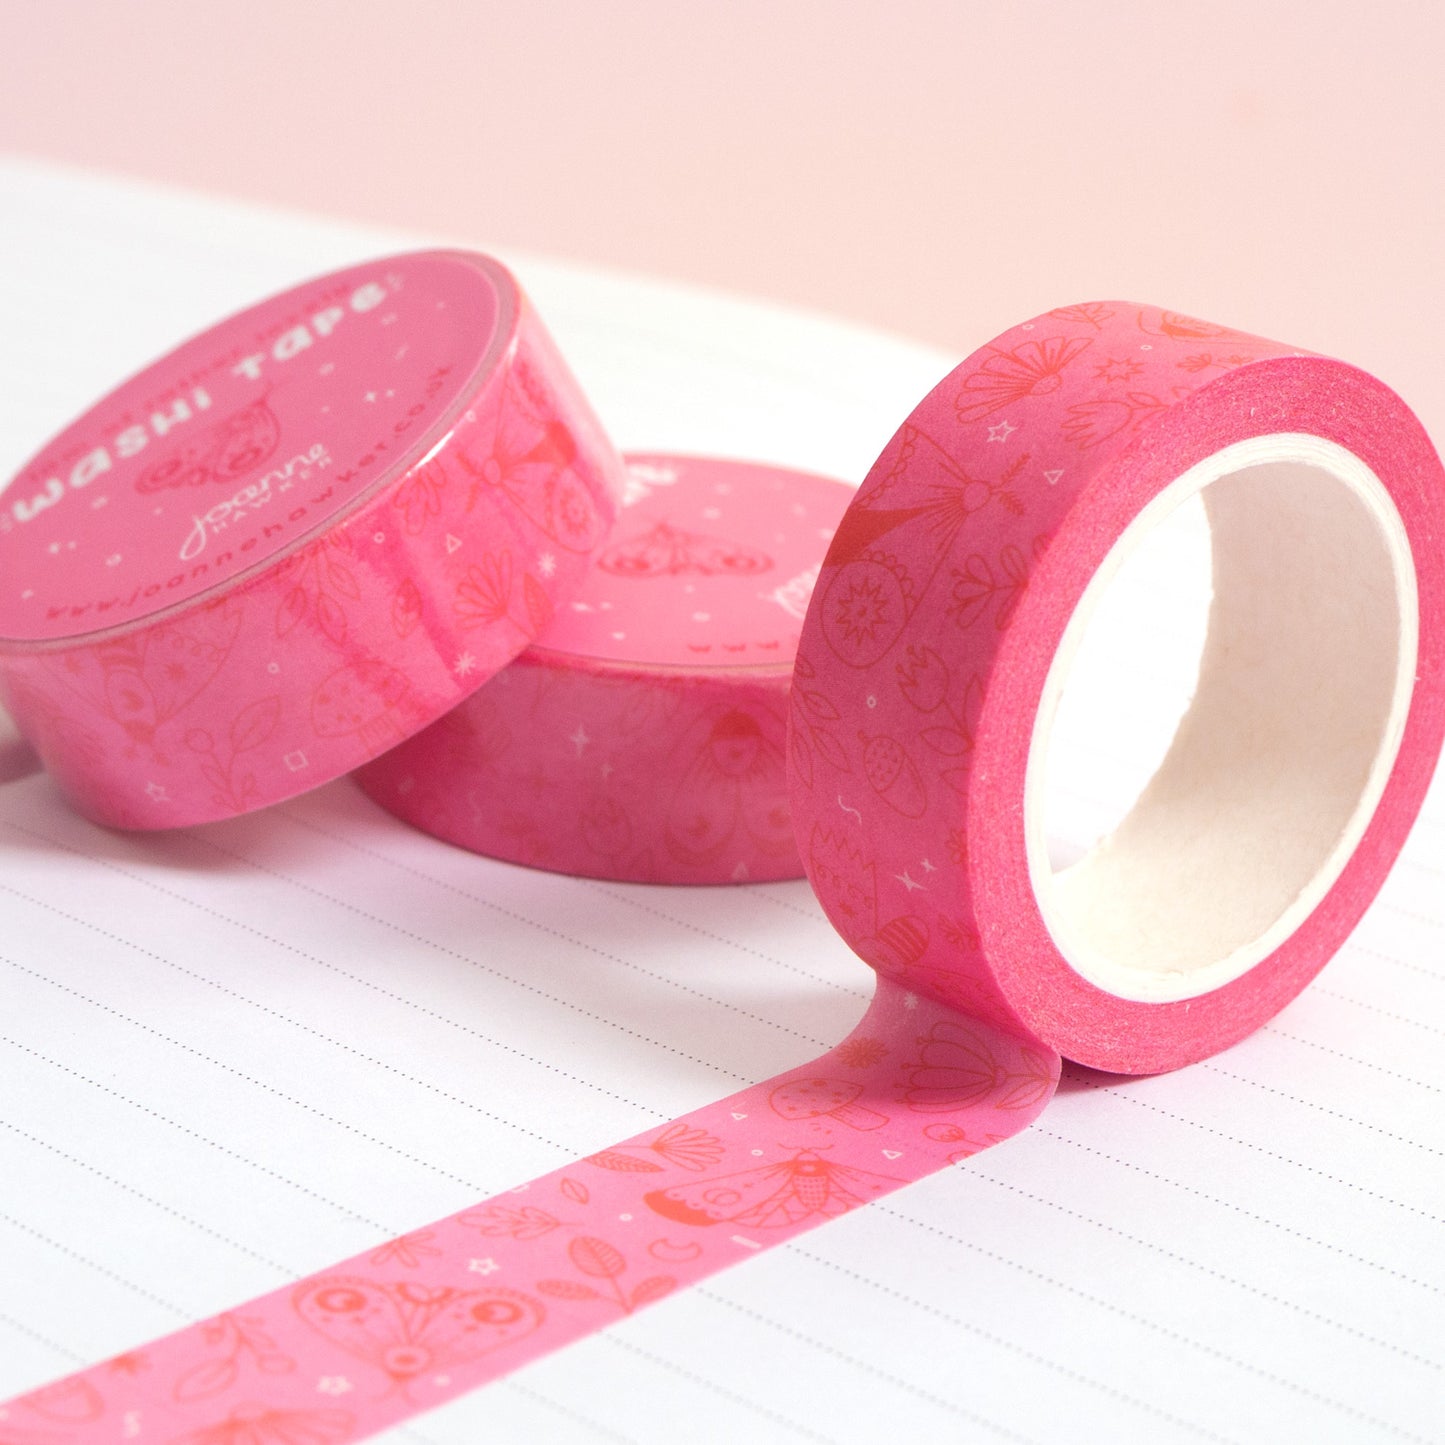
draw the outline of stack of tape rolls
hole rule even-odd
[[[1064,1057],[1128,1073],[1176,1068],[1230,1045],[1282,1008],[1339,947],[1382,882],[1422,801],[1445,731],[1440,543],[1445,530],[1445,476],[1422,427],[1392,391],[1353,367],[1151,307],[1094,302],[1028,320],[967,359],[920,403],[879,458],[837,528],[803,624],[794,674],[788,759],[793,826],[811,883],[834,926],[879,976],[875,1000],[854,1032],[821,1057],[431,1226],[426,1260],[397,1252],[354,1258],[243,1307],[273,1365],[211,1389],[214,1348],[203,1324],[148,1346],[143,1375],[91,1370],[53,1387],[87,1401],[74,1440],[114,1440],[128,1418],[138,1439],[202,1441],[245,1426],[256,1439],[354,1440],[501,1375],[680,1288],[1009,1137],[1046,1107]],[[1044,849],[1042,799],[1053,719],[1090,613],[1111,576],[1175,507],[1202,495],[1213,535],[1214,597],[1197,689],[1165,760],[1124,821],[1073,868],[1055,874]],[[363,1386],[339,1408],[318,1409],[314,1381],[345,1372]],[[488,1278],[468,1268],[484,1237]]]
[[[523,650],[576,587],[608,535],[623,483],[622,464],[518,285],[498,263],[468,252],[420,252],[353,267],[278,295],[196,337],[120,386],[56,438],[8,485],[0,518],[0,698],[76,807],[99,822],[132,829],[168,828],[237,815],[304,792],[353,769],[442,715]]]

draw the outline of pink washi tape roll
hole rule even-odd
[[[277,802],[351,770],[440,716],[526,647],[577,585],[606,536],[621,488],[621,464],[516,282],[492,259],[464,252],[424,252],[381,259],[314,280],[226,320],[145,369],[70,426],[20,472],[0,501],[0,696],[66,793],[91,818],[122,827],[163,829],[233,815]]]
[[[373,800],[428,832],[487,855],[579,875],[640,882],[721,883],[802,876],[788,809],[785,755],[789,687],[802,619],[824,552],[853,489],[813,474],[745,462],[666,456],[630,457],[628,505],[590,575],[538,642],[452,713],[357,773]]]
[[[1152,307],[1099,302],[1059,309],[1013,329],[967,360],[920,404],[875,464],[831,547],[799,649],[838,746],[794,777],[793,812],[810,878],[835,927],[880,973],[1085,1064],[1126,1073],[1167,1070],[1227,1047],[1279,1010],[1335,952],[1382,883],[1419,808],[1438,756],[1445,719],[1445,599],[1439,555],[1445,511],[1439,460],[1418,422],[1394,393],[1353,367]],[[1042,835],[1045,768],[1054,713],[1091,611],[1116,570],[1176,506],[1201,493],[1212,529],[1214,597],[1197,690],[1162,766],[1120,827],[1073,868],[1054,874]]]
[[[1353,368],[1152,308],[1109,302],[1065,308],[1024,324],[968,359],[925,399],[884,452],[839,527],[806,616],[795,681],[792,798],[810,878],[834,924],[879,974],[876,998],[852,1035],[821,1057],[239,1308],[145,1347],[145,1371],[87,1370],[11,1408],[18,1421],[67,1405],[73,1441],[111,1441],[127,1419],[143,1441],[278,1437],[354,1441],[631,1314],[650,1302],[1008,1138],[1047,1106],[1064,1055],[1116,1069],[1162,1070],[1226,1046],[1281,1008],[1342,942],[1394,860],[1432,774],[1444,730],[1445,474],[1418,421],[1390,390]],[[1093,603],[1122,560],[1176,505],[1202,491],[1214,529],[1215,599],[1197,694],[1162,767],[1125,822],[1069,874],[1053,875],[1043,851],[1039,797],[1053,711]],[[238,1319],[264,1344],[255,1369],[224,1369]],[[345,1382],[343,1403],[317,1404],[317,1378]]]

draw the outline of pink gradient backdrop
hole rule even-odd
[[[1445,132],[1436,103],[1445,43],[1445,5],[1218,0],[1206,6],[1123,0],[1113,4],[814,3],[745,0],[709,7],[666,0],[470,4],[392,0],[138,0],[0,0],[0,148],[251,197],[705,282],[817,307],[914,334],[959,350],[1046,305],[1098,294],[1138,295],[1349,356],[1397,383],[1439,429],[1445,415],[1433,359],[1445,237]]]

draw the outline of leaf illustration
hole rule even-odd
[[[960,627],[967,628],[977,620],[994,596],[996,584],[991,566],[984,557],[976,554],[967,558],[962,569],[955,569],[955,582],[951,593],[952,601],[949,611]]]
[[[1097,329],[1114,315],[1114,311],[1101,303],[1086,303],[1084,304],[1061,307],[1050,311],[1049,316],[1068,322],[1075,322],[1089,325]]]
[[[231,747],[236,754],[247,751],[259,746],[270,738],[279,722],[281,711],[281,700],[278,694],[257,700],[242,709],[232,724],[230,731]]]
[[[635,1309],[666,1296],[676,1287],[676,1279],[666,1276],[653,1276],[641,1281],[633,1291],[630,1300],[630,1308]]]
[[[580,1272],[595,1278],[616,1278],[627,1270],[625,1258],[616,1248],[605,1241],[591,1236],[579,1236],[570,1242],[568,1248],[569,1257]]]
[[[317,620],[323,632],[332,643],[339,646],[344,643],[347,632],[347,621],[345,613],[335,599],[324,593],[317,597]]]
[[[1049,1078],[1030,1075],[1014,1075],[1009,1078],[1008,1085],[994,1102],[1000,1109],[1022,1109],[1030,1107],[1048,1095],[1050,1084]]]
[[[173,1395],[178,1402],[185,1402],[205,1398],[219,1393],[230,1387],[236,1380],[238,1372],[234,1360],[229,1358],[204,1362],[181,1375],[174,1386]]]
[[[586,1204],[590,1198],[590,1194],[585,1185],[569,1177],[561,1181],[559,1187],[562,1193],[569,1199],[578,1204]]]
[[[306,613],[308,605],[308,597],[304,588],[298,585],[291,588],[278,610],[276,628],[278,637],[284,637],[299,623]]]
[[[472,1227],[489,1236],[508,1236],[521,1240],[535,1239],[558,1227],[560,1221],[544,1211],[530,1206],[515,1210],[500,1205],[493,1205],[470,1211],[460,1217],[460,1224]]]
[[[391,617],[394,630],[400,638],[405,638],[411,633],[420,619],[422,611],[422,600],[418,587],[411,578],[403,580],[398,588],[393,600]]]
[[[800,700],[807,711],[811,713],[815,719],[826,721],[836,721],[840,715],[836,706],[822,693],[815,691],[800,692]]]
[[[837,771],[845,773],[851,772],[851,766],[842,745],[830,734],[815,729],[812,733],[812,741],[825,760]]]
[[[556,1279],[537,1281],[536,1287],[539,1292],[558,1298],[581,1301],[603,1298],[600,1294],[589,1286],[571,1281]]]
[[[807,788],[812,789],[814,776],[812,751],[801,727],[794,727],[790,732],[788,757],[790,763],[798,776]]]
[[[224,794],[228,792],[230,787],[230,780],[226,771],[213,761],[208,761],[201,764],[201,774],[211,785],[219,790]]]
[[[554,609],[550,598],[536,579],[530,572],[524,576],[524,595],[528,613],[535,633],[540,635],[552,620]]]
[[[724,1149],[720,1139],[704,1130],[698,1129],[679,1121],[667,1127],[648,1147],[670,1163],[694,1172],[703,1171],[718,1163],[723,1157]]]
[[[960,729],[948,727],[937,727],[923,730],[921,736],[929,746],[946,756],[959,756],[969,751],[972,746],[972,739]]]
[[[583,1161],[595,1166],[620,1172],[661,1172],[663,1167],[649,1160],[638,1158],[612,1150],[606,1150],[591,1156],[586,1156]]]
[[[353,600],[360,599],[360,589],[351,570],[335,556],[327,556],[327,576],[332,587],[339,593]]]

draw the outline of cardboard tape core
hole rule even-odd
[[[1242,976],[1284,942],[1324,898],[1358,845],[1379,802],[1399,749],[1414,684],[1419,630],[1415,568],[1403,521],[1380,480],[1360,458],[1333,442],[1304,434],[1276,433],[1236,443],[1200,461],[1153,498],[1118,539],[1072,615],[1049,671],[1032,738],[1024,793],[1030,878],[1041,912],[1063,957],[1084,979],[1120,998],[1162,1003],[1197,997]],[[1071,867],[1055,874],[1048,861],[1043,804],[1053,723],[1079,647],[1103,595],[1124,563],[1179,506],[1201,492],[1211,529],[1214,593],[1197,689],[1160,767],[1118,827]]]

